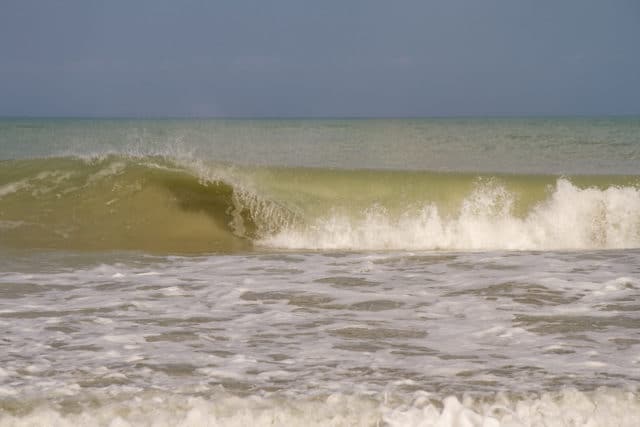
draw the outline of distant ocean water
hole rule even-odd
[[[0,324],[4,330],[0,348],[0,425],[359,425],[426,426],[640,426],[640,128],[640,117],[603,118],[517,118],[310,120],[174,120],[0,119]]]

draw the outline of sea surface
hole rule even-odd
[[[0,426],[432,426],[436,427],[559,426],[640,426],[640,117],[506,118],[250,120],[0,119],[0,381]]]

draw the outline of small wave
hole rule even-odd
[[[411,400],[405,402],[379,400],[375,398],[341,394],[333,394],[325,397],[292,399],[254,396],[242,397],[224,394],[210,398],[181,396],[165,393],[143,394],[126,399],[96,397],[90,405],[79,406],[79,410],[64,410],[64,406],[47,403],[36,404],[22,403],[19,411],[5,409],[0,421],[0,427],[9,426],[17,427],[38,425],[75,426],[195,426],[366,426],[385,425],[395,427],[503,427],[559,426],[636,427],[640,421],[640,400],[635,393],[618,390],[601,389],[593,392],[583,392],[573,389],[567,389],[557,392],[550,392],[527,396],[511,396],[506,393],[480,398],[450,396],[442,399],[425,392],[417,392]]]

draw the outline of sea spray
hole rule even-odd
[[[408,209],[395,217],[382,207],[375,205],[359,214],[349,216],[338,209],[299,228],[286,229],[260,242],[265,245],[293,249],[402,250],[501,250],[598,249],[631,248],[640,246],[640,190],[636,186],[597,188],[579,188],[563,177],[551,189],[547,198],[537,203],[522,216],[515,215],[514,206],[519,195],[494,182],[480,183],[462,202],[458,211],[447,214],[436,204],[427,202],[421,207]]]

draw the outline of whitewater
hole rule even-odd
[[[5,332],[0,343],[0,426],[56,425],[63,426],[341,425],[378,426],[640,426],[640,179],[640,120],[633,117],[605,118],[502,118],[350,120],[152,120],[0,119],[0,324]]]

